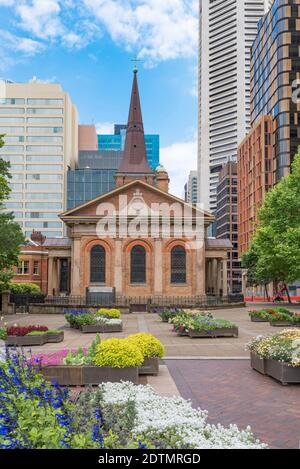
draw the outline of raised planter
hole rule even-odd
[[[5,342],[6,346],[39,346],[43,345],[48,342],[48,337],[47,333],[42,335],[28,336],[9,336],[7,337]]]
[[[291,326],[294,324],[290,321],[270,321],[270,325],[273,327],[284,327]]]
[[[272,359],[266,359],[266,374],[272,377],[280,382],[284,385],[291,384],[300,384],[300,367],[292,367],[285,363],[280,362]]]
[[[177,336],[182,337],[184,337],[189,336],[189,332],[187,331],[177,331]]]
[[[53,333],[47,333],[47,343],[59,343],[63,341],[64,339],[64,333],[62,330],[61,332]]]
[[[81,331],[84,333],[115,333],[122,332],[123,328],[123,324],[117,325],[103,324],[105,325],[85,325],[81,327]]]
[[[270,320],[268,319],[264,319],[260,317],[251,316],[250,319],[251,317],[251,322],[264,322],[262,323],[270,322]]]
[[[128,381],[138,385],[138,367],[116,368],[111,367],[85,366],[57,365],[59,366],[51,366],[43,367],[41,371],[45,379],[52,382],[54,381],[63,386],[75,386],[94,385],[98,385],[104,382],[113,382]]]
[[[154,357],[150,358],[145,358],[143,363],[142,366],[139,367],[139,371],[138,369],[140,375],[157,375],[159,372],[159,360],[157,357]]]
[[[251,352],[251,365],[252,369],[253,369],[264,375],[266,374],[266,360],[260,357],[256,354],[253,352]]]
[[[188,334],[190,338],[209,338],[209,337],[213,338],[220,337],[238,337],[238,330],[237,326],[232,328],[221,328],[208,331],[199,331],[189,330]]]

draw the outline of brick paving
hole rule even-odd
[[[166,363],[180,393],[185,398],[190,399],[195,407],[206,409],[209,413],[209,422],[215,424],[220,423],[226,426],[234,422],[241,429],[246,428],[249,424],[256,437],[276,449],[298,449],[300,440],[300,386],[283,386],[274,380],[251,370],[249,360],[221,360],[167,360]]]

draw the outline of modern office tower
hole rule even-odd
[[[192,204],[196,205],[198,200],[198,175],[197,171],[191,171],[187,182],[185,185],[184,189],[185,197],[185,201],[191,204]]]
[[[110,135],[98,135],[98,147],[100,151],[112,150],[115,151],[124,151],[126,132],[127,126],[125,125],[116,124],[114,128],[114,134]],[[159,135],[145,135],[146,152],[148,161],[152,169],[154,170],[158,167],[160,160],[160,140]]]
[[[216,221],[216,237],[222,239],[228,239],[231,241],[233,248],[228,254],[228,280],[229,288],[231,293],[240,293],[242,290],[242,278],[241,265],[238,256],[238,217],[237,194],[237,162],[227,162],[222,168],[219,174],[219,182],[217,188],[217,200]]]
[[[199,85],[199,152],[198,167],[199,189],[199,201],[203,204],[205,209],[215,212],[217,207],[216,200],[219,173],[223,165],[229,161],[236,161],[237,147],[250,129],[250,65],[251,47],[257,33],[257,23],[268,9],[272,2],[264,0],[201,0],[200,5]]]
[[[14,212],[15,217],[22,227],[27,237],[33,230],[37,230],[47,237],[64,236],[64,228],[57,215],[67,208],[66,197],[66,173],[68,167],[74,167],[78,151],[78,120],[77,111],[68,94],[57,84],[45,84],[35,80],[27,83],[21,83],[1,82],[4,93],[0,100],[0,134],[5,134],[5,145],[0,151],[0,156],[11,163],[11,184],[12,191],[10,199],[6,204],[7,210]]]
[[[67,174],[67,210],[89,201],[104,193],[111,191],[115,186],[115,181],[114,177],[120,165],[123,155],[123,151],[80,151],[79,156],[78,163],[75,170],[69,170]]]
[[[300,59],[299,55],[300,39],[300,6],[298,1],[292,0],[275,0],[273,6],[265,17],[259,22],[258,33],[253,45],[251,67],[251,94],[252,98],[251,113],[251,122],[253,126],[261,116],[270,115],[274,121],[273,129],[274,133],[274,168],[275,183],[283,177],[289,174],[291,163],[300,143],[300,132],[299,128],[300,118],[300,100],[299,96],[300,76]],[[292,99],[294,90],[296,99]]]
[[[238,149],[238,237],[239,256],[248,251],[250,242],[255,230],[258,220],[258,210],[262,204],[266,193],[272,188],[274,183],[273,164],[273,121],[271,116],[265,116],[260,119],[240,145]]]

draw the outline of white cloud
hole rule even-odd
[[[198,7],[198,0],[83,0],[84,4],[95,16],[99,22],[108,32],[113,40],[128,49],[133,49],[138,52],[139,57],[145,59],[148,65],[152,65],[158,61],[173,59],[180,57],[191,57],[196,55],[198,39]]]
[[[161,155],[160,159],[162,164],[164,165],[170,176],[170,192],[179,197],[183,196],[185,182],[187,182],[190,170],[197,169],[197,140],[193,139],[192,141],[175,143],[167,147],[161,148]]]
[[[59,17],[59,14],[61,10],[59,0],[33,0],[29,2],[22,2],[17,6],[16,11],[20,18],[21,23],[20,26],[33,34],[37,37],[43,39],[50,39],[58,36],[64,34],[65,29]]]
[[[104,122],[100,123],[97,123],[96,125],[96,129],[98,134],[106,135],[110,135],[114,133],[114,123],[108,122]]]
[[[0,0],[0,6],[7,6],[5,7],[13,6],[15,2],[15,0]]]
[[[1,53],[0,70],[4,71],[17,63],[21,61],[23,56],[30,56],[42,51],[44,49],[44,45],[37,41],[25,37],[21,37],[13,34],[7,31],[0,29],[0,43]]]

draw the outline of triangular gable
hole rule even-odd
[[[166,202],[170,204],[178,203],[191,209],[195,213],[200,211],[204,216],[207,221],[213,221],[214,217],[209,212],[203,211],[187,203],[183,200],[175,196],[165,192],[141,180],[133,180],[122,186],[118,187],[107,193],[101,195],[90,201],[65,212],[60,215],[61,219],[65,220],[77,218],[92,217],[97,217],[97,207],[102,203],[113,203],[118,209],[118,199],[120,195],[128,195],[128,204],[138,189],[140,190],[147,204],[147,200],[151,200],[150,204],[154,202],[161,203]]]

